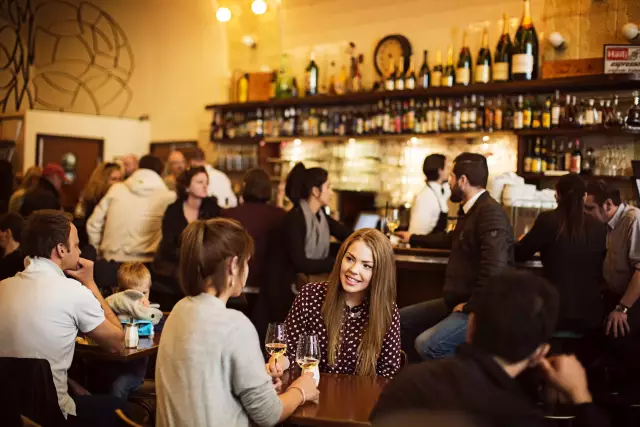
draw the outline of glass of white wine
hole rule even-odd
[[[302,335],[299,338],[296,354],[296,361],[302,370],[302,372],[313,372],[315,381],[317,386],[319,379],[319,372],[318,367],[321,357],[321,351],[318,336],[314,334]]]
[[[269,323],[265,340],[265,344],[266,352],[271,356],[275,356],[277,360],[277,358],[281,355],[285,354],[287,349],[286,333],[285,324],[273,322],[275,323]]]
[[[387,215],[386,222],[387,227],[391,235],[392,234],[393,234],[400,224],[399,215],[399,210],[397,209],[390,209]]]

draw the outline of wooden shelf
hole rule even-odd
[[[586,179],[593,179],[609,181],[616,182],[631,182],[633,176],[619,176],[597,175],[581,175]],[[539,174],[525,173],[520,175],[526,180],[531,181],[554,180],[558,179],[565,175],[549,175]]]
[[[619,127],[589,126],[591,127],[575,128],[561,128],[563,127],[548,129],[530,129],[514,130],[514,133],[519,136],[538,136],[542,137],[551,136],[559,136],[576,137],[593,135],[623,136],[627,135],[631,136],[635,135],[640,136],[640,131],[632,130]]]
[[[217,144],[226,144],[233,145],[231,144],[240,145],[256,145],[263,141],[265,138],[261,136],[259,137],[250,137],[245,137],[226,138],[222,139],[211,139],[210,142]]]
[[[398,91],[362,92],[339,95],[319,95],[310,97],[278,99],[267,101],[259,101],[243,103],[208,104],[205,109],[228,111],[247,111],[271,107],[313,107],[370,104],[386,98],[401,99],[436,97],[446,98],[467,96],[472,94],[479,95],[507,95],[552,93],[557,90],[564,92],[571,92],[606,91],[640,89],[640,74],[617,74],[609,75],[602,74],[598,75],[548,79],[543,79],[528,81],[515,81],[500,83],[461,85],[450,87],[433,87],[425,89],[421,89]]]

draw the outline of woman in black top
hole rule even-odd
[[[22,217],[14,213],[8,213],[0,216],[0,281],[13,276],[24,269],[24,257],[21,253],[20,246],[21,235],[24,224]]]
[[[352,233],[349,229],[325,213],[324,208],[330,204],[333,193],[327,170],[320,168],[307,168],[301,163],[297,163],[287,177],[285,193],[294,204],[293,209],[286,214],[274,239],[269,252],[270,262],[268,262],[267,285],[263,286],[254,319],[262,338],[268,321],[284,321],[293,302],[294,296],[290,287],[296,280],[297,275],[306,276],[299,281],[304,284],[314,281],[326,280],[333,266],[335,259],[329,252],[331,235],[342,242]]]
[[[518,263],[531,259],[536,252],[540,252],[544,275],[558,290],[560,297],[560,309],[557,330],[582,333],[598,327],[602,320],[602,299],[601,295],[602,267],[606,252],[606,226],[584,214],[584,201],[586,194],[586,185],[578,175],[573,174],[560,177],[556,187],[558,206],[555,210],[541,213],[537,218],[533,227],[515,247],[515,258]]]
[[[154,275],[151,300],[160,304],[162,310],[170,311],[173,307],[184,295],[179,285],[177,273],[178,271],[181,235],[188,224],[197,220],[214,218],[220,216],[221,211],[215,197],[207,197],[208,193],[209,177],[204,167],[194,167],[184,172],[177,180],[177,187],[178,199],[166,208],[162,224],[162,239],[153,262],[152,268]]]

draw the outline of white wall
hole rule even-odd
[[[141,155],[149,153],[149,145],[151,138],[151,127],[149,122],[132,119],[97,116],[93,115],[44,111],[40,110],[30,110],[26,112],[24,135],[23,166],[24,171],[34,164],[36,159],[36,138],[38,134],[45,134],[76,137],[104,139],[104,160],[109,161],[115,157],[130,153]]]

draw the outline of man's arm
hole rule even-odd
[[[480,212],[476,222],[479,244],[480,257],[476,288],[482,287],[487,280],[491,277],[499,274],[512,263],[513,249],[513,230],[509,221],[501,207],[498,205],[490,205],[484,207]]]

